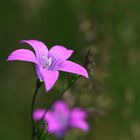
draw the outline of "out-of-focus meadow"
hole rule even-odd
[[[136,0],[119,0],[113,1],[107,0],[103,1],[95,0],[88,0],[84,1],[78,0],[10,0],[6,1],[1,1],[0,6],[0,140],[29,140],[31,135],[30,116],[30,106],[33,93],[35,86],[36,76],[31,63],[19,62],[6,62],[7,56],[16,49],[23,48],[30,48],[28,45],[19,45],[19,40],[26,39],[36,39],[45,42],[49,48],[54,45],[59,44],[76,51],[70,59],[81,64],[84,64],[86,53],[89,47],[93,52],[93,67],[90,74],[91,75],[89,80],[82,78],[79,79],[71,89],[67,92],[63,98],[68,101],[71,106],[79,106],[91,111],[88,119],[91,128],[89,133],[83,133],[79,130],[73,129],[65,136],[65,140],[140,140],[140,93],[140,48],[140,1]],[[61,74],[57,83],[53,88],[51,92],[47,94],[43,86],[39,92],[36,104],[36,108],[41,107],[47,107],[51,105],[62,89],[62,84],[63,86],[71,74]],[[55,139],[50,135],[48,135],[47,139]]]

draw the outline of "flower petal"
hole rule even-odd
[[[73,51],[74,50],[69,50],[66,48],[62,46],[57,46],[59,45],[52,47],[49,52],[49,57],[53,58],[52,59],[52,63],[50,67],[51,70],[57,69],[58,65],[60,65],[63,61],[67,59],[72,55]]]
[[[53,106],[53,108],[55,112],[59,112],[60,115],[60,111],[62,115],[67,116],[68,116],[69,112],[69,109],[67,105],[64,101],[59,100],[58,102],[57,100]]]
[[[58,58],[65,60],[67,59],[72,55],[73,51],[74,50],[70,50],[62,46],[57,45],[53,47],[49,50],[49,54],[51,58],[52,56],[52,59],[60,59]]]
[[[59,72],[57,71],[53,71],[46,69],[45,69],[41,67],[40,66],[40,71],[43,77],[43,80],[45,84],[46,91],[48,91],[53,87],[57,80],[59,75]]]
[[[64,135],[64,134],[66,131],[68,127],[69,110],[68,106],[66,105],[68,104],[64,104],[66,103],[62,101],[58,101],[53,105],[52,109],[47,112],[45,118],[46,122],[48,122],[48,126],[49,130],[50,133],[54,133],[56,136],[60,136]]]
[[[44,115],[45,111],[46,113],[45,109],[38,109],[34,111],[33,114],[33,118],[36,122],[37,121],[41,120]]]
[[[48,130],[50,133],[54,133],[58,131],[60,131],[61,127],[61,125],[58,121],[56,117],[57,117],[55,113],[52,111],[47,111],[47,112],[44,119],[48,124]]]
[[[36,65],[36,73],[40,81],[43,81],[43,76],[40,70],[40,66],[38,65]]]
[[[47,56],[48,54],[48,48],[47,47],[43,42],[35,40],[21,40],[20,43],[26,43],[32,46],[35,52],[37,60],[38,59],[42,59],[42,56]]]
[[[73,117],[78,118],[85,119],[87,116],[87,112],[83,110],[80,108],[75,108],[71,110],[71,113]]]
[[[59,64],[58,70],[72,73],[84,76],[84,77],[88,78],[88,74],[86,69],[78,64],[75,63],[70,61],[64,61],[60,66]]]
[[[36,59],[34,53],[32,51],[25,49],[19,49],[10,54],[7,60],[10,61],[17,60],[31,62],[36,63]]]
[[[70,126],[73,127],[81,129],[84,131],[88,131],[89,130],[89,126],[85,119],[86,119],[87,115],[85,111],[84,111],[79,108],[76,108],[72,110],[70,116]]]

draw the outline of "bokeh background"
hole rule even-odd
[[[82,133],[81,131],[73,129],[68,132],[64,139],[69,140],[138,140],[140,139],[140,81],[139,83],[140,75],[140,17],[140,1],[136,0],[118,0],[114,1],[106,0],[102,1],[98,0],[88,0],[84,1],[80,0],[6,0],[0,2],[0,140],[29,140],[31,132],[30,121],[30,106],[33,93],[35,86],[36,77],[31,63],[19,62],[6,62],[7,56],[16,49],[23,48],[30,48],[26,45],[20,45],[18,40],[27,39],[36,39],[45,42],[49,48],[54,45],[59,44],[76,51],[70,59],[83,65],[88,47],[93,51],[93,63],[90,72],[90,80],[80,78],[71,89],[67,92],[63,98],[72,106],[78,106],[83,107],[89,111],[89,115],[88,120],[91,128],[89,133]],[[60,93],[64,85],[69,78],[70,74],[61,74],[57,83],[50,93],[46,93],[44,87],[42,87],[37,97],[36,108],[41,107],[47,107],[51,105]],[[47,139],[56,139],[52,136],[48,135]]]

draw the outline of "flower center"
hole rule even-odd
[[[67,114],[64,114],[64,112],[58,111],[59,112],[56,112],[60,114],[56,114],[56,118],[61,127],[63,127],[63,129],[67,128],[68,126],[68,118]]]
[[[49,58],[45,56],[42,57],[43,61],[42,64],[43,68],[49,68],[52,62],[52,58],[51,57]]]

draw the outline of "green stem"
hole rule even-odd
[[[31,140],[34,140],[35,135],[36,137],[35,126],[33,118],[33,114],[35,102],[38,91],[41,86],[42,82],[41,83],[39,79],[37,79],[36,85],[36,89],[35,90],[32,98],[31,109],[31,119],[32,133]]]
[[[69,89],[70,89],[73,84],[80,78],[80,75],[74,75],[66,87],[66,89],[65,87],[62,93],[63,94]]]
[[[80,75],[74,75],[71,79],[69,83],[68,84],[61,93],[56,99],[56,100],[60,99],[65,92],[69,89],[70,89],[73,84],[80,78]],[[44,134],[40,136],[40,138],[41,140],[45,140],[46,136],[46,134],[45,136]],[[46,113],[47,113],[47,108],[41,120],[43,121]]]

